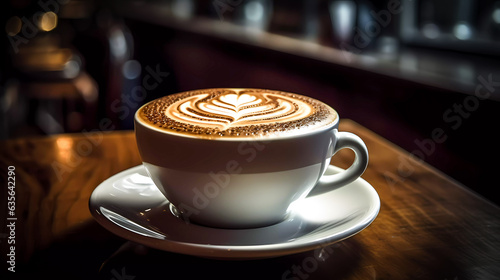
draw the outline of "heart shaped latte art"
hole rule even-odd
[[[292,94],[273,91],[249,89],[215,89],[213,90],[203,90],[172,95],[157,100],[145,106],[143,110],[143,116],[154,124],[172,131],[195,134],[227,136],[245,136],[258,134],[262,136],[271,132],[275,133],[279,131],[284,132],[321,123],[330,122],[335,118],[335,111],[322,103],[311,98]]]
[[[291,99],[285,96],[279,96],[268,93],[241,92],[240,94],[235,93],[215,95],[205,94],[193,96],[184,99],[171,105],[166,112],[166,116],[176,121],[216,128],[222,131],[232,127],[256,124],[260,125],[273,122],[285,121],[287,122],[304,118],[311,114],[313,108],[309,105],[299,100]]]

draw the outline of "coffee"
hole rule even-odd
[[[296,94],[269,90],[255,89],[204,89],[173,94],[153,101],[145,105],[140,111],[138,116],[144,123],[170,133],[201,138],[230,138],[253,137],[266,137],[296,135],[303,134],[332,125],[337,120],[337,114],[333,109],[323,103],[312,98]]]
[[[368,165],[368,152],[363,140],[351,133],[338,131],[339,117],[335,111],[324,103],[302,95],[261,89],[204,89],[175,94],[151,101],[139,109],[135,115],[135,131],[138,148],[144,165],[149,175],[180,216],[187,220],[201,225],[226,228],[246,228],[272,225],[285,219],[295,203],[306,196],[313,188],[317,193],[344,186],[358,178]],[[334,175],[324,174],[333,155],[345,147],[355,152],[355,162],[345,171]]]

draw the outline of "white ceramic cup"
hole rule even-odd
[[[294,202],[307,196],[311,191],[318,192],[328,191],[350,183],[362,175],[368,164],[368,151],[363,141],[357,136],[351,133],[338,131],[339,116],[329,125],[298,136],[280,136],[264,138],[234,138],[212,139],[189,137],[159,129],[141,120],[136,112],[135,119],[135,130],[137,143],[144,166],[155,184],[186,221],[213,227],[232,228],[247,228],[265,226],[280,222],[286,218]],[[336,175],[323,175],[331,158],[338,150],[350,147],[355,153],[354,163],[346,170]]]

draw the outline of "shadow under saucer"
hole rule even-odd
[[[335,244],[315,249],[311,251],[268,259],[248,260],[217,260],[167,252],[150,248],[133,242],[127,242],[108,259],[103,264],[100,270],[98,279],[128,279],[132,280],[149,279],[275,279],[334,279],[340,279],[353,272],[358,266],[363,248],[355,239],[351,238]]]

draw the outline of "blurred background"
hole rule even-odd
[[[176,92],[194,89],[216,87],[243,87],[266,88],[300,93],[322,100],[336,109],[342,118],[351,119],[370,129],[494,202],[498,203],[496,172],[499,167],[500,149],[499,123],[500,97],[500,0],[494,0],[241,0],[130,0],[126,1],[24,0],[3,1],[0,17],[3,28],[0,77],[0,140],[66,133],[84,133],[133,129],[133,115],[136,109],[147,101]],[[402,170],[408,167],[401,161]]]

